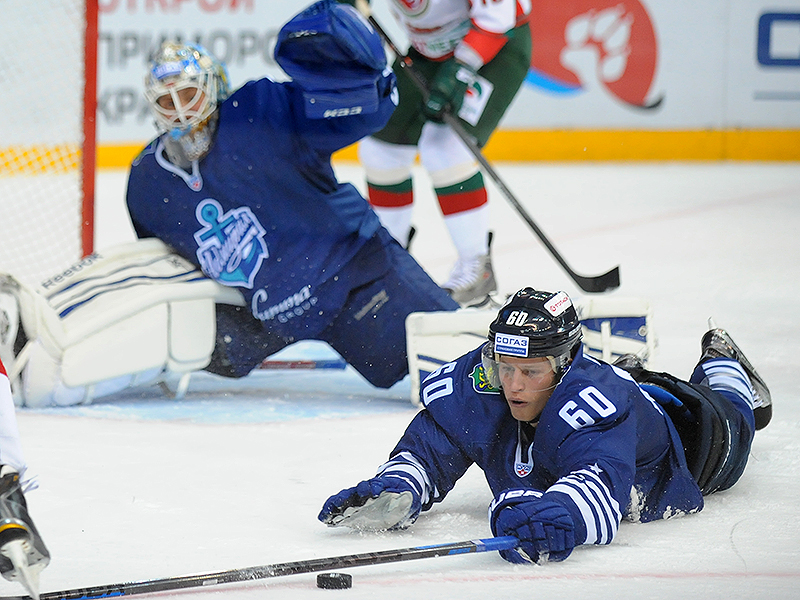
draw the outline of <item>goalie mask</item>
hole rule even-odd
[[[218,118],[217,107],[230,93],[227,73],[223,64],[215,59],[199,44],[180,44],[165,41],[151,59],[149,71],[145,78],[145,96],[153,112],[159,132],[166,133],[165,142],[170,159],[177,158],[179,163],[200,159],[208,152],[212,144]]]
[[[547,358],[553,371],[559,379],[579,350],[582,333],[580,321],[569,296],[563,292],[554,293],[535,290],[529,287],[517,292],[500,310],[496,319],[490,324],[488,339],[482,350],[482,361],[485,374],[490,384],[497,389],[501,387],[498,365],[499,356],[505,356],[522,359],[541,357]]]

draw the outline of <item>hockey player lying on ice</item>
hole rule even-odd
[[[771,418],[771,399],[766,385],[727,333],[714,327],[702,337],[700,359],[688,383],[665,373],[646,372],[632,356],[623,356],[614,367],[582,353],[582,331],[571,300],[564,292],[551,293],[525,288],[512,297],[489,327],[488,342],[432,373],[420,386],[423,406],[375,476],[326,500],[318,519],[329,525],[375,530],[408,528],[422,512],[443,499],[472,463],[480,466],[495,497],[488,511],[493,534],[517,536],[520,546],[500,553],[510,562],[564,561],[578,544],[610,544],[622,519],[646,522],[700,511],[704,495],[730,488],[743,473],[755,430],[765,427]]]
[[[332,153],[383,127],[396,106],[395,76],[388,67],[379,36],[353,7],[326,0],[314,4],[288,22],[279,33],[274,58],[294,80],[280,83],[267,78],[250,82],[230,94],[224,67],[199,46],[165,43],[155,55],[146,77],[146,94],[161,134],[133,161],[126,202],[137,237],[161,239],[168,249],[151,240],[88,258],[45,283],[38,299],[10,276],[0,281],[0,295],[17,296],[22,320],[11,315],[15,349],[4,354],[17,401],[28,406],[63,405],[85,402],[127,386],[145,383],[164,372],[178,374],[202,368],[222,376],[243,377],[270,355],[301,339],[325,340],[373,385],[388,388],[407,374],[405,317],[412,312],[454,311],[458,306],[391,237],[354,186],[337,182],[330,161]],[[212,313],[200,306],[203,297],[211,302]]]

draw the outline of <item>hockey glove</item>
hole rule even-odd
[[[386,55],[379,35],[359,12],[351,6],[338,3],[334,0],[320,0],[298,14],[281,28],[274,52],[275,59],[284,71],[306,90],[355,90],[374,87],[387,65]]]
[[[476,71],[471,67],[454,59],[450,59],[441,65],[431,84],[428,96],[423,108],[425,115],[430,119],[437,122],[442,122],[443,113],[447,112],[456,115],[462,106],[465,94],[470,86],[475,82],[477,75]]]
[[[496,536],[513,536],[521,541],[516,549],[499,551],[502,557],[512,563],[538,563],[563,561],[570,555],[575,545],[573,519],[565,507],[557,502],[542,498],[540,492],[535,492],[539,497],[529,495],[531,490],[510,490],[499,495],[490,507],[490,519],[492,532]]]
[[[355,529],[376,531],[406,528],[414,522],[420,513],[421,505],[420,495],[410,483],[401,477],[393,475],[384,475],[372,479],[360,482],[357,486],[343,490],[326,501],[318,517],[320,521],[330,526],[347,526]]]

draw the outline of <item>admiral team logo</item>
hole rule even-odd
[[[222,208],[218,202],[212,199],[206,199],[197,206],[196,213],[197,220],[205,227],[194,234],[198,247],[197,256],[203,271],[210,277],[225,285],[252,288],[254,279],[263,260],[269,256],[266,244],[264,240],[265,231],[250,209],[245,207],[231,210],[223,214]]]
[[[638,0],[535,0],[530,25],[534,44],[531,65],[526,82],[556,95],[570,95],[584,91],[603,90],[628,106],[647,109],[657,108],[663,100],[663,95],[653,99],[651,90],[658,61],[658,49],[654,25],[644,5]]]

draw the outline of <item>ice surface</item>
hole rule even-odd
[[[733,490],[709,497],[701,514],[647,525],[624,523],[611,546],[578,548],[566,562],[532,567],[510,565],[493,553],[431,559],[346,570],[354,576],[352,590],[319,590],[313,573],[167,594],[189,599],[218,598],[237,600],[339,597],[396,600],[402,598],[537,598],[776,599],[800,597],[800,238],[800,165],[760,163],[496,165],[500,174],[575,270],[590,276],[620,264],[622,285],[613,295],[649,298],[659,341],[654,367],[687,377],[696,360],[708,316],[729,330],[770,386],[775,403],[774,421],[756,436],[748,469]],[[30,509],[54,559],[41,576],[42,592],[491,536],[485,513],[491,496],[480,472],[471,469],[449,496],[404,533],[367,534],[323,527],[315,518],[326,497],[373,474],[416,411],[408,400],[407,380],[388,390],[374,390],[350,369],[343,371],[262,371],[236,383],[201,374],[193,379],[185,400],[169,400],[156,388],[122,394],[108,402],[70,409],[20,411],[19,421],[30,469],[41,487],[28,494]],[[496,189],[490,187],[495,269],[503,293],[528,285],[579,293]],[[415,255],[437,280],[444,281],[455,257],[424,174],[418,173]],[[104,171],[99,175],[98,248],[132,237],[121,208],[125,173]],[[287,358],[330,357],[327,346],[311,343],[286,349]],[[362,187],[359,167],[342,165],[339,173]],[[19,594],[20,585],[1,581],[0,595]]]

